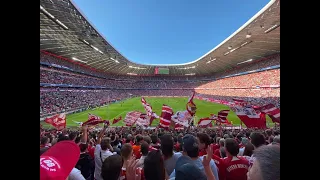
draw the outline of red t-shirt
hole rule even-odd
[[[199,156],[202,156],[207,154],[205,149],[201,149],[203,150],[199,150]]]
[[[225,180],[225,171],[223,158],[221,158],[215,155],[213,155],[212,158],[214,161],[218,169],[218,172],[219,180]]]
[[[214,152],[214,156],[215,155],[219,157],[221,157],[220,153],[220,149],[216,149]]]
[[[228,157],[223,159],[224,163],[225,174],[226,180],[247,180],[247,174],[249,166],[249,161],[246,159],[242,157],[236,157],[239,159],[235,160],[231,160],[234,158],[230,157]]]
[[[95,148],[89,145],[88,146],[88,153],[94,160],[94,154]]]
[[[212,148],[213,152],[217,149],[219,149],[221,147],[217,144],[212,144]]]

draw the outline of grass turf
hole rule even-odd
[[[141,112],[145,112],[141,102],[141,97],[137,97],[129,99],[123,101],[114,103],[107,106],[100,107],[95,109],[87,110],[79,113],[71,114],[67,115],[67,127],[78,126],[74,121],[83,122],[88,119],[88,113],[90,113],[99,116],[103,119],[110,120],[111,124],[113,119],[122,116],[122,120],[111,126],[124,126],[123,121],[125,117],[127,112],[136,110]],[[164,104],[168,105],[172,108],[174,112],[178,111],[182,111],[186,110],[187,97],[145,97],[146,101],[152,106],[153,110],[156,114],[160,116],[161,114],[162,105]],[[196,104],[197,108],[195,119],[195,125],[200,118],[207,117],[212,113],[217,115],[220,110],[230,109],[228,106],[220,104],[203,101],[194,98],[194,103]],[[229,121],[232,121],[233,125],[240,125],[240,120],[234,112],[232,110],[227,117]],[[155,119],[152,124],[152,126],[157,126],[159,123],[159,119]],[[267,115],[267,125],[273,125],[271,120]],[[44,124],[45,127],[48,127],[48,124]]]

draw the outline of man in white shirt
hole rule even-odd
[[[110,145],[111,139],[109,138],[104,138],[102,139],[103,136],[107,127],[107,125],[105,125],[103,129],[101,131],[98,137],[97,144],[95,148],[94,156],[95,160],[95,167],[94,178],[97,180],[103,180],[103,178],[101,176],[101,168],[104,160],[108,157],[117,153],[112,153],[112,146]]]

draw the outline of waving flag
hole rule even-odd
[[[262,107],[259,108],[260,111],[267,114],[272,120],[273,122],[280,123],[280,109],[276,107],[274,106],[276,105],[271,104],[267,104],[269,105],[266,105]]]
[[[121,116],[117,118],[114,118],[112,124],[116,124],[118,122],[122,120],[122,116]]]
[[[196,112],[196,108],[197,109],[195,104],[194,104],[193,100],[195,93],[194,91],[191,97],[190,97],[186,105],[186,108],[188,112],[191,116],[194,116]]]
[[[177,111],[171,118],[171,120],[178,124],[182,125],[186,127],[189,127],[189,125],[192,120],[194,115],[195,115],[196,111],[196,106],[193,101],[193,100],[195,93],[194,91],[192,95],[189,99],[186,105],[186,110],[184,111]]]
[[[140,116],[136,121],[136,125],[139,126],[148,127],[150,124],[150,118],[149,120],[150,117],[146,114],[140,114]]]
[[[153,106],[150,106],[147,102],[143,96],[141,99],[141,102],[145,110],[149,120],[149,125],[151,125],[154,119],[159,118],[159,116],[155,113],[153,112],[152,107]]]
[[[127,113],[125,118],[124,121],[127,127],[128,126],[133,126],[136,122],[142,113],[137,111],[131,111]]]
[[[262,128],[266,128],[266,120],[265,113],[260,113],[262,112],[258,111],[251,107],[247,107],[239,105],[235,105],[230,107],[232,111],[234,111],[240,119],[246,126],[248,128],[255,128],[253,127]]]
[[[222,111],[218,112],[218,116],[217,121],[223,124],[232,124],[228,121],[227,117],[230,110],[220,110]]]
[[[61,130],[65,128],[66,126],[66,117],[65,113],[60,113],[62,114],[58,114],[56,115],[45,119],[45,122],[52,125],[53,126],[58,130]]]
[[[159,127],[164,128],[169,128],[171,122],[171,118],[173,114],[173,111],[171,107],[164,104],[163,104],[162,108],[162,112],[160,118]]]
[[[216,115],[212,114],[211,113],[210,117],[201,118],[198,122],[198,126],[202,128],[211,127],[212,127],[212,122],[213,120],[217,120],[218,118]]]
[[[94,126],[100,123],[104,123],[104,120],[101,119],[101,117],[94,115],[89,113],[88,118],[88,120],[81,125],[84,126],[86,125],[90,126]]]

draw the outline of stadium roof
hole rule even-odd
[[[235,67],[240,64],[253,61],[270,55],[280,53],[280,0],[271,0],[267,5],[230,36],[210,51],[201,57],[191,62],[183,64],[153,65],[139,64],[129,60],[112,46],[83,14],[77,6],[72,1],[66,0],[40,0],[40,49],[84,64],[101,71],[108,73],[127,75],[153,75],[156,67],[165,68],[169,68],[170,75],[207,75],[226,70]]]

